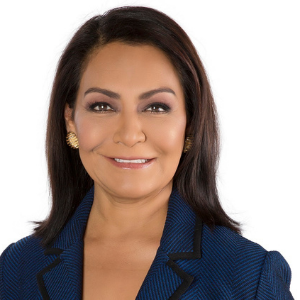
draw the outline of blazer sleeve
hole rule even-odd
[[[266,256],[260,277],[256,298],[258,300],[290,300],[294,299],[290,291],[291,273],[290,267],[286,261],[280,253],[276,251],[269,251]]]
[[[15,243],[12,243],[4,250],[0,257],[0,299],[3,300],[1,299],[5,300],[7,296],[5,293],[5,280],[10,279],[5,277],[9,277],[9,266],[6,265],[6,257],[9,252],[14,244]]]

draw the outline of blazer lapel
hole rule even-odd
[[[173,190],[170,198],[167,217],[160,245],[155,258],[137,296],[137,300],[165,299],[174,300],[179,299],[188,289],[192,283],[195,275],[193,271],[195,264],[195,259],[201,259],[201,248],[202,222],[180,196],[176,190]]]
[[[93,202],[94,188],[92,188],[81,202],[76,211],[52,245],[47,248],[44,253],[47,257],[48,265],[37,274],[37,278],[39,289],[44,300],[54,300],[58,299],[71,300],[78,300],[82,299],[82,288],[83,244],[83,237],[91,207]]]

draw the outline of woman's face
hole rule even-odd
[[[72,110],[67,106],[65,112],[67,130],[75,132],[79,142],[79,153],[84,167],[95,183],[95,189],[99,189],[117,197],[135,199],[159,193],[164,187],[172,185],[172,180],[178,165],[183,149],[186,125],[186,116],[183,90],[176,70],[166,55],[160,49],[147,45],[133,46],[118,42],[113,42],[98,49],[91,57],[83,73],[75,105],[74,118],[71,117]]]

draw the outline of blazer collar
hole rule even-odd
[[[176,189],[173,189],[170,197],[166,221],[161,240],[156,256],[142,285],[136,299],[178,299],[188,289],[194,278],[187,271],[193,259],[201,259],[201,245],[202,223],[189,206],[182,198]],[[39,288],[44,299],[81,299],[82,294],[83,238],[93,202],[94,192],[94,187],[92,187],[78,207],[70,220],[55,240],[49,247],[45,249],[44,253],[48,258],[48,265],[37,274]],[[184,260],[183,268],[177,263]]]

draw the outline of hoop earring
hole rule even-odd
[[[69,146],[73,149],[78,149],[79,147],[79,145],[77,137],[75,133],[73,132],[68,132],[66,137],[66,141]]]
[[[192,135],[188,135],[186,138],[184,143],[184,147],[183,152],[185,153],[189,151],[190,150],[193,143],[193,139]]]

